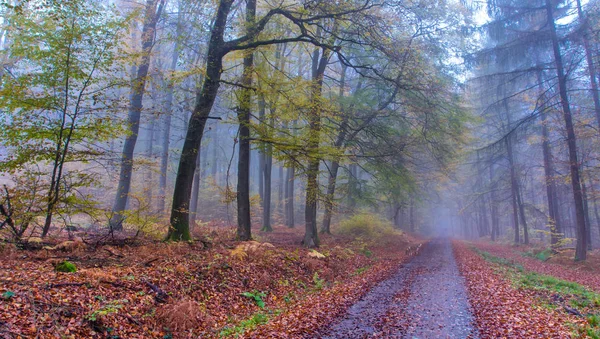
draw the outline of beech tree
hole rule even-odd
[[[0,165],[0,171],[18,176],[23,175],[37,182],[38,189],[30,194],[39,194],[43,190],[46,196],[43,206],[33,206],[34,209],[44,210],[45,218],[42,231],[42,237],[47,236],[57,211],[82,206],[89,208],[92,203],[88,196],[78,193],[78,188],[90,186],[97,183],[97,176],[85,170],[83,165],[101,155],[97,146],[120,135],[119,120],[109,118],[117,109],[118,98],[115,88],[124,84],[112,77],[112,73],[120,72],[117,55],[119,44],[126,22],[118,17],[113,9],[100,4],[81,1],[71,1],[63,3],[52,2],[44,6],[27,3],[14,7],[6,19],[10,24],[8,35],[11,42],[10,57],[16,61],[8,74],[2,78],[0,104],[3,108],[0,120],[0,141],[8,149],[8,157]]]

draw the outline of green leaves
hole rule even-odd
[[[15,294],[15,293],[11,291],[7,291],[3,293],[2,293],[1,297],[3,297],[1,298],[5,300],[9,300],[16,295]]]
[[[263,299],[267,295],[263,292],[261,292],[254,290],[256,291],[249,292],[245,292],[241,293],[241,295],[248,298],[253,299],[258,307],[263,308],[266,306],[266,305]]]

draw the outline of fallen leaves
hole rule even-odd
[[[522,265],[526,270],[535,272],[546,275],[557,277],[561,279],[578,283],[595,291],[600,293],[600,274],[596,271],[592,271],[581,269],[580,264],[577,264],[571,259],[568,266],[562,264],[542,261],[535,258],[524,256],[512,246],[486,242],[477,242],[474,245],[481,250],[488,252],[493,255],[513,261]]]
[[[92,252],[77,249],[77,253],[57,251],[18,252],[0,262],[0,294],[12,295],[0,301],[0,338],[28,337],[101,338],[116,336],[123,338],[184,338],[191,337],[216,338],[226,328],[239,328],[238,333],[255,338],[273,337],[294,338],[302,337],[328,323],[375,284],[388,276],[407,256],[405,249],[416,242],[401,237],[395,248],[369,248],[374,254],[370,257],[362,254],[359,248],[353,249],[348,239],[325,238],[319,252],[324,258],[310,257],[310,251],[300,247],[301,229],[266,235],[270,244],[254,242],[242,243],[231,241],[232,236],[222,228],[212,233],[212,248],[184,243],[178,244],[153,243],[135,247],[101,247]],[[72,273],[54,273],[51,261],[72,260],[79,270]],[[241,294],[259,290],[266,309],[261,309],[257,303]],[[240,325],[250,323],[261,312],[268,316],[267,324],[261,317],[258,326],[245,328]],[[232,255],[236,250],[247,255]]]
[[[513,288],[509,281],[493,270],[490,263],[486,262],[482,257],[467,248],[465,244],[456,242],[454,252],[458,262],[458,267],[466,282],[469,297],[480,333],[480,338],[571,338],[571,331],[564,323],[568,321],[576,321],[558,310],[553,310],[534,306],[537,304],[534,294],[526,290]]]

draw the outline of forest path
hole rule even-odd
[[[325,338],[477,338],[477,333],[467,296],[464,280],[458,270],[452,249],[451,242],[447,239],[435,239],[427,244],[418,255],[400,269],[389,279],[378,284],[359,301],[348,309],[347,313],[319,336]]]

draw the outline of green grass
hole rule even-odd
[[[524,270],[523,266],[512,261],[508,260],[504,258],[498,257],[492,255],[488,252],[479,250],[480,249],[474,248],[473,248],[477,253],[483,257],[486,261],[504,266],[506,266],[510,268],[513,268],[520,272],[523,272]]]
[[[541,251],[530,251],[521,253],[522,256],[531,257],[537,259],[541,261],[547,261],[553,254],[553,253],[552,249],[548,248]]]
[[[559,295],[572,307],[577,309],[583,314],[587,314],[587,324],[584,326],[574,325],[574,330],[579,334],[583,334],[590,338],[600,339],[600,294],[596,293],[577,283],[564,280],[551,276],[539,274],[531,271],[525,271],[522,265],[513,262],[504,258],[494,256],[487,252],[472,248],[487,261],[498,265],[503,268],[503,272],[516,288],[520,288],[547,292],[553,295]],[[542,307],[555,308],[558,306],[555,301],[548,299],[542,302]],[[538,259],[543,260],[544,255],[540,251]]]
[[[218,337],[226,337],[233,336],[238,337],[248,330],[251,330],[255,328],[260,325],[268,323],[269,318],[266,314],[262,313],[256,313],[251,317],[242,321],[236,325],[231,327],[226,327],[221,330]]]

